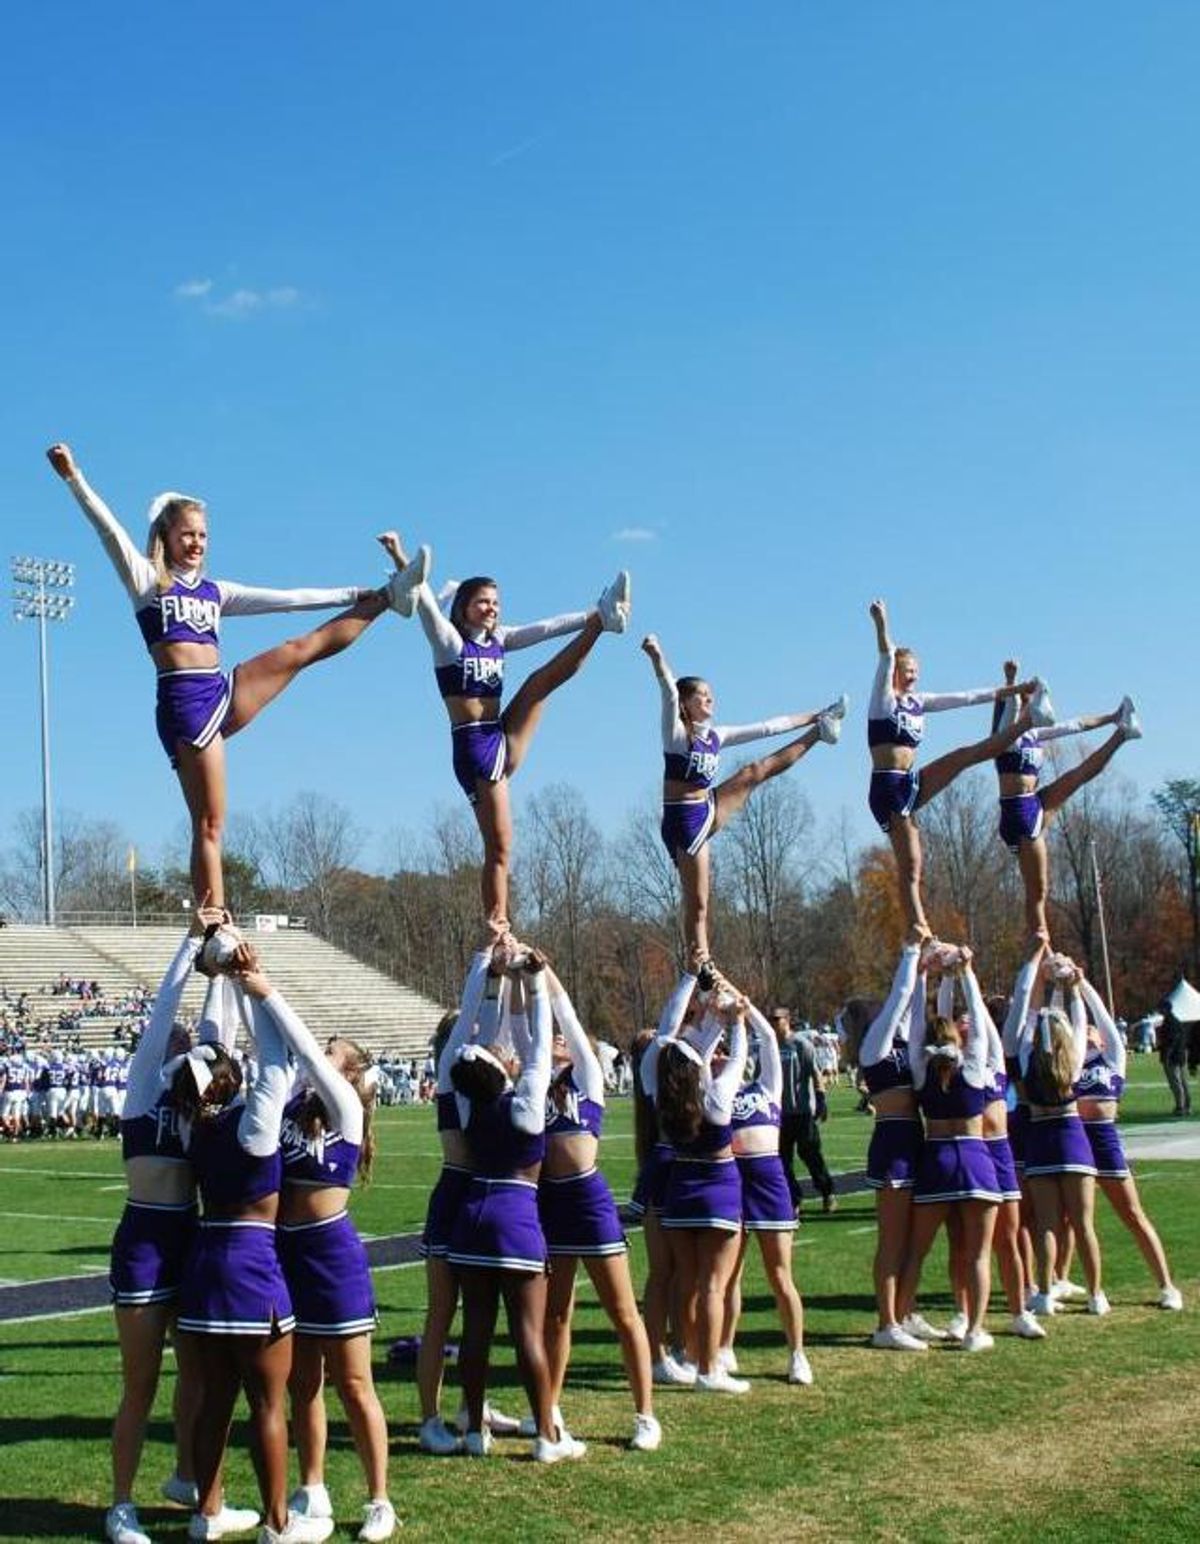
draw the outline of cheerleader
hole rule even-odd
[[[629,1269],[628,1247],[608,1183],[596,1166],[605,1108],[604,1072],[564,987],[552,969],[546,971],[552,1013],[557,1028],[553,1056],[555,1067],[546,1105],[546,1155],[539,1182],[538,1206],[550,1260],[545,1333],[555,1423],[565,1433],[559,1407],[570,1355],[577,1263],[582,1258],[600,1303],[617,1334],[636,1412],[630,1446],[638,1451],[653,1451],[661,1444],[661,1428],[653,1413],[651,1358],[646,1328],[638,1311]]]
[[[1114,713],[1082,716],[1048,727],[1028,728],[995,759],[1000,795],[999,836],[1018,859],[1024,887],[1026,918],[1031,936],[1049,938],[1046,909],[1049,880],[1045,828],[1057,812],[1079,789],[1099,775],[1125,741],[1141,738],[1143,731],[1132,700],[1126,695]],[[1114,726],[1112,735],[1090,755],[1048,784],[1039,788],[1039,779],[1045,758],[1044,745],[1062,737],[1083,733],[1109,725]],[[1009,729],[1017,717],[1018,697],[1012,696],[997,700],[992,729],[999,734]],[[1004,663],[1006,686],[1017,685],[1018,664],[1011,660]]]
[[[451,1074],[460,1049],[477,1033],[496,1038],[501,1015],[506,951],[500,946],[500,927],[490,924],[486,941],[470,962],[458,1012],[444,1019],[435,1038],[436,1118],[444,1165],[430,1197],[420,1248],[426,1269],[426,1313],[415,1367],[421,1413],[420,1448],[438,1457],[462,1453],[463,1440],[442,1421],[440,1404],[445,1348],[459,1301],[459,1278],[448,1257],[453,1226],[470,1184],[472,1165],[469,1143],[462,1126]],[[520,1424],[488,1404],[484,1413],[485,1427],[498,1434],[515,1432]]]
[[[131,1495],[159,1378],[164,1346],[197,1227],[194,1178],[161,1074],[165,1061],[189,1050],[189,1034],[174,1022],[183,991],[207,928],[222,921],[222,912],[201,907],[167,970],[132,1062],[120,1136],[129,1194],[112,1246],[110,1278],[122,1365],[122,1396],[112,1431],[113,1504],[106,1517],[106,1534],[113,1544],[146,1544]],[[182,1505],[196,1505],[196,1486],[192,1464],[192,1439],[202,1378],[202,1360],[191,1336],[175,1337],[177,1372],[174,1407],[177,1458],[175,1471],[162,1485],[163,1496]],[[253,1526],[258,1514],[222,1506],[218,1515],[226,1532]]]
[[[924,1014],[912,1014],[909,1051],[912,1085],[925,1121],[925,1134],[918,1162],[913,1196],[914,1212],[899,1294],[901,1312],[911,1311],[925,1257],[940,1226],[954,1214],[959,1238],[959,1261],[966,1288],[968,1323],[960,1345],[968,1353],[990,1349],[994,1343],[983,1325],[989,1299],[991,1245],[999,1196],[994,1161],[982,1137],[987,1053],[986,1012],[973,973],[962,977],[971,1009],[964,1035],[958,1021],[940,1015],[927,1027]],[[970,961],[970,951],[939,944],[935,960],[940,969],[960,969]]]
[[[410,563],[395,532],[386,532],[378,538],[398,566],[390,592],[393,606],[403,615],[417,614],[433,652],[436,680],[451,722],[454,773],[474,811],[484,847],[481,887],[485,916],[502,923],[508,916],[508,883],[513,834],[508,781],[525,759],[548,697],[576,674],[603,631],[624,633],[630,613],[630,575],[622,570],[591,611],[563,615],[523,626],[501,625],[498,586],[486,576],[471,577],[455,586],[448,616],[444,614],[427,582],[431,554],[424,546]],[[500,710],[506,653],[571,633],[579,635],[525,681],[507,708]]]
[[[205,896],[213,907],[224,905],[221,846],[226,807],[225,739],[243,729],[306,668],[349,647],[388,605],[386,592],[354,588],[273,590],[208,579],[203,574],[208,535],[204,502],[189,495],[165,492],[152,501],[147,555],[142,555],[112,512],[85,480],[66,445],[56,444],[47,453],[52,467],[66,482],[97,533],[132,602],[139,628],[157,671],[157,730],[162,747],[179,779],[192,824],[191,877],[197,906]],[[245,662],[227,676],[219,669],[218,638],[221,616],[330,608],[338,605],[350,608],[309,634],[288,641]]]
[[[907,1327],[898,1318],[899,1280],[908,1249],[915,1178],[923,1137],[915,1097],[907,1039],[910,1024],[924,1019],[925,1005],[923,929],[913,928],[901,953],[888,996],[880,1008],[863,999],[851,999],[842,1010],[841,1023],[850,1062],[857,1063],[865,1094],[874,1109],[874,1126],[867,1157],[867,1184],[876,1194],[877,1244],[872,1266],[879,1321],[870,1341],[875,1348],[911,1352],[926,1351],[926,1337],[935,1333],[914,1313]]]
[[[326,1421],[323,1387],[326,1371],[338,1391],[367,1482],[368,1498],[358,1538],[366,1544],[390,1538],[398,1525],[387,1487],[388,1443],[386,1420],[373,1382],[371,1349],[377,1314],[366,1252],[346,1209],[355,1178],[368,1183],[375,1149],[372,1117],[378,1073],[368,1053],[348,1038],[333,1037],[323,1052],[306,1024],[277,996],[269,994],[270,1010],[299,1068],[302,1084],[285,1106],[280,1139],[284,1174],[278,1238],[280,1257],[296,1317],[290,1388],[293,1432],[300,1465],[300,1487],[289,1499],[289,1509],[308,1517],[333,1517],[333,1509],[324,1481]]]
[[[749,1235],[755,1236],[789,1349],[788,1383],[807,1386],[813,1383],[812,1370],[803,1347],[803,1304],[792,1273],[793,1238],[796,1227],[796,1210],[780,1154],[781,1103],[783,1090],[783,1070],[777,1034],[759,1010],[749,1003],[747,1010],[757,1054],[757,1074],[735,1094],[732,1109],[732,1149],[737,1163],[742,1189],[743,1230],[727,1303],[722,1359],[728,1371],[737,1371],[732,1349],[741,1305],[740,1282]]]
[[[1142,1205],[1136,1182],[1130,1170],[1117,1125],[1119,1104],[1125,1088],[1126,1048],[1119,1030],[1096,988],[1081,973],[1078,986],[1090,1020],[1087,1027],[1088,1047],[1075,1089],[1080,1116],[1096,1168],[1097,1182],[1116,1214],[1132,1236],[1159,1286],[1158,1307],[1178,1311],[1184,1306],[1181,1293],[1173,1283],[1162,1241]]]
[[[499,1043],[488,1046],[473,1040],[458,1050],[451,1075],[472,1159],[473,1176],[451,1231],[448,1260],[458,1271],[464,1311],[459,1365],[468,1418],[464,1450],[471,1457],[486,1457],[492,1441],[485,1419],[485,1399],[491,1347],[500,1299],[504,1300],[510,1330],[537,1431],[531,1455],[540,1463],[579,1458],[585,1448],[554,1422],[549,1368],[544,1347],[547,1252],[537,1208],[537,1184],[545,1149],[545,1105],[550,1081],[552,1028],[543,957],[532,951],[510,957],[509,970],[520,970],[529,996],[529,1046],[526,1060],[504,1059]]]
[[[1011,1316],[1010,1331],[1021,1339],[1043,1339],[1047,1333],[1025,1306],[1029,1284],[1022,1244],[1021,1210],[1022,1192],[1008,1133],[1007,1091],[1009,1082],[1002,1041],[989,1006],[983,999],[969,958],[958,972],[944,974],[938,989],[937,1010],[940,1017],[954,1018],[955,981],[970,982],[966,1005],[957,1019],[960,1037],[963,1042],[972,1031],[973,1017],[981,1004],[987,1043],[983,1090],[982,1135],[995,1171],[996,1187],[1000,1197],[992,1243]],[[949,1338],[961,1340],[969,1327],[966,1286],[956,1271],[955,1284],[960,1308],[947,1327]],[[957,1259],[960,1250],[953,1248],[951,1257]],[[959,1243],[952,1232],[952,1243]]]
[[[819,740],[832,745],[838,741],[848,701],[844,696],[822,711],[781,716],[741,727],[713,725],[714,696],[706,680],[691,675],[675,679],[655,635],[648,635],[641,645],[651,662],[660,687],[664,762],[662,840],[681,878],[685,941],[689,953],[701,962],[709,958],[707,923],[710,877],[708,842],[746,803],[754,789],[798,762]],[[720,749],[799,730],[808,731],[780,750],[744,766],[718,784]]]
[[[1111,1310],[1102,1288],[1100,1249],[1094,1226],[1095,1161],[1079,1116],[1074,1088],[1082,1072],[1087,1044],[1087,1028],[1078,989],[1080,974],[1072,962],[1059,955],[1046,955],[1041,964],[1043,995],[1055,984],[1066,987],[1072,1017],[1053,1006],[1027,1012],[1016,1039],[1021,1071],[1030,1105],[1025,1174],[1033,1206],[1037,1290],[1029,1306],[1040,1318],[1056,1311],[1052,1289],[1056,1275],[1058,1227],[1064,1214],[1073,1227],[1088,1289],[1088,1312],[1103,1316]]]
[[[919,831],[913,816],[969,767],[999,755],[1028,728],[1054,722],[1045,686],[1038,680],[964,692],[936,694],[916,693],[920,661],[911,649],[895,647],[890,637],[885,602],[876,599],[870,606],[878,647],[878,662],[868,710],[868,742],[873,763],[868,804],[883,833],[889,837],[898,867],[901,901],[908,925],[928,932],[920,890],[922,858]],[[942,755],[919,772],[914,767],[915,755],[924,734],[924,714],[972,705],[1025,694],[1031,698],[1007,728],[979,742]]]
[[[658,1038],[645,1054],[653,1058],[659,1127],[674,1147],[660,1222],[668,1233],[675,1264],[684,1341],[697,1369],[694,1387],[701,1391],[745,1395],[750,1385],[721,1366],[720,1349],[726,1289],[737,1258],[742,1222],[741,1184],[731,1142],[732,1102],[741,1083],[746,1059],[745,1000],[724,988],[700,1027],[701,1049],[674,1031]],[[714,1075],[710,1061],[723,1028],[730,1030],[730,1052],[722,1070]]]
[[[188,1528],[191,1540],[212,1539],[231,1531],[220,1520],[221,1473],[229,1427],[239,1392],[245,1392],[250,1414],[252,1443],[265,1517],[258,1544],[320,1544],[333,1530],[333,1518],[305,1517],[287,1510],[288,1441],[286,1399],[296,1317],[276,1251],[275,1228],[282,1174],[279,1135],[290,1079],[287,1050],[278,1022],[286,1007],[260,969],[252,950],[239,943],[233,963],[239,968],[239,985],[252,999],[256,1073],[250,1094],[242,1095],[242,1070],[225,1045],[201,1045],[168,1066],[174,1106],[200,1189],[205,1214],[185,1274],[178,1315],[178,1329],[191,1337],[204,1362],[204,1382],[194,1441],[199,1507]]]

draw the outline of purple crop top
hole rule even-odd
[[[158,1157],[187,1163],[189,1155],[185,1149],[179,1132],[177,1112],[168,1101],[168,1095],[165,1091],[154,1109],[145,1114],[121,1121],[122,1159],[127,1160],[137,1157]]]
[[[693,729],[690,735],[686,754],[673,750],[664,751],[664,778],[682,782],[693,787],[708,789],[714,784],[718,773],[721,740],[717,731],[711,727],[707,729]]]
[[[779,1105],[770,1100],[760,1082],[756,1081],[746,1085],[735,1094],[732,1107],[731,1128],[737,1130],[755,1126],[779,1127],[781,1123],[781,1111]]]
[[[917,1096],[920,1109],[927,1119],[946,1120],[963,1119],[981,1115],[987,1100],[986,1089],[968,1084],[960,1070],[953,1074],[945,1090],[936,1074],[929,1074]]]
[[[247,1153],[238,1140],[238,1127],[244,1104],[239,1100],[215,1114],[193,1124],[188,1154],[194,1168],[206,1211],[212,1208],[229,1208],[249,1204],[279,1191],[282,1180],[282,1159],[279,1150],[261,1159]]]
[[[502,694],[506,645],[493,635],[487,635],[480,643],[465,637],[457,657],[449,663],[435,666],[435,675],[442,698],[455,697],[498,700]]]
[[[465,1130],[468,1138],[475,1174],[487,1178],[509,1178],[515,1171],[526,1169],[542,1161],[545,1154],[545,1130],[532,1134],[522,1131],[513,1124],[511,1112],[514,1095],[509,1089],[491,1104],[472,1103]]]
[[[160,643],[196,643],[217,646],[222,605],[221,590],[216,582],[202,577],[191,582],[175,574],[168,590],[154,595],[146,605],[136,611],[136,620],[148,650]]]
[[[891,1050],[881,1061],[860,1066],[860,1074],[869,1093],[880,1094],[895,1089],[913,1089],[907,1044],[894,1044]]]
[[[599,1139],[602,1133],[604,1107],[580,1093],[572,1074],[568,1074],[556,1084],[560,1092],[561,1106],[555,1095],[555,1084],[546,1099],[545,1132],[547,1136],[561,1136],[586,1132]]]
[[[1121,1100],[1125,1086],[1125,1078],[1117,1072],[1102,1050],[1091,1046],[1085,1059],[1082,1071],[1075,1085],[1075,1094],[1081,1098]]]
[[[868,718],[868,746],[891,745],[916,749],[920,745],[924,730],[924,708],[922,698],[916,695],[895,696],[893,707],[886,716]]]
[[[349,1188],[353,1185],[361,1152],[361,1145],[348,1141],[339,1131],[322,1131],[311,1137],[304,1134],[297,1120],[308,1094],[301,1093],[289,1101],[285,1107],[280,1134],[280,1151],[282,1159],[284,1181],[325,1188]]]

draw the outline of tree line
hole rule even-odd
[[[891,855],[885,845],[854,846],[843,830],[818,831],[808,800],[795,786],[777,780],[763,787],[715,843],[711,933],[721,969],[764,1003],[784,1003],[813,1023],[830,1019],[847,996],[882,994],[891,975],[903,930]],[[479,935],[478,836],[462,805],[437,810],[423,832],[397,834],[390,874],[367,873],[356,865],[367,836],[336,801],[304,792],[278,812],[234,818],[227,833],[224,859],[228,901],[235,913],[276,912],[303,915],[315,932],[443,1003],[456,1001],[465,962]],[[530,796],[518,810],[514,922],[548,949],[592,1031],[620,1043],[654,1020],[679,968],[682,948],[676,875],[658,837],[659,808],[649,800],[608,837],[598,829],[579,790],[559,783]],[[1127,781],[1109,777],[1087,786],[1060,813],[1050,829],[1052,927],[1056,946],[1078,958],[1103,991],[1106,982],[1101,907],[1116,1010],[1131,1019],[1152,1008],[1185,968],[1197,978],[1200,780],[1171,780],[1143,804]],[[995,784],[980,771],[956,783],[922,813],[928,914],[940,936],[973,944],[985,991],[1007,991],[1024,947],[1021,890],[1016,863],[997,838]],[[65,923],[73,913],[131,913],[129,842],[116,823],[65,814],[58,819],[55,848],[58,907]],[[0,905],[9,916],[37,918],[41,891],[41,825],[33,811],[18,816],[0,868]],[[182,835],[163,863],[132,875],[140,915],[177,914],[189,889]]]

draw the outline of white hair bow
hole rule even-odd
[[[204,501],[193,496],[185,494],[176,490],[168,490],[157,495],[151,502],[148,508],[147,517],[148,523],[152,525],[156,523],[167,507],[175,503],[180,503],[195,506],[201,510],[205,509]]]
[[[199,1094],[203,1096],[212,1080],[211,1064],[217,1060],[217,1047],[207,1043],[202,1043],[193,1047],[189,1051],[172,1058],[163,1064],[160,1076],[165,1085],[170,1086],[178,1073],[185,1064],[189,1066]]]

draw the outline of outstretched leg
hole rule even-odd
[[[714,833],[722,828],[746,803],[753,791],[763,783],[784,772],[801,759],[820,739],[819,728],[814,724],[802,736],[779,749],[740,768],[713,790],[715,804]]]
[[[506,766],[510,776],[521,765],[537,727],[547,698],[575,675],[601,635],[603,626],[599,612],[593,612],[588,617],[581,632],[545,664],[529,676],[501,716],[506,739]]]
[[[235,673],[231,711],[222,731],[226,739],[242,729],[288,686],[299,672],[350,647],[387,608],[386,592],[380,590],[370,592],[351,607],[310,632],[287,641],[238,665]]]
[[[1123,729],[1117,728],[1104,743],[1075,766],[1062,774],[1040,790],[1041,804],[1048,819],[1070,798],[1082,787],[1101,773],[1127,738]]]
[[[1027,705],[1010,725],[977,742],[946,753],[920,770],[920,784],[915,806],[916,810],[922,808],[941,792],[963,772],[972,766],[993,759],[1017,740],[1030,727],[1031,719]]]

